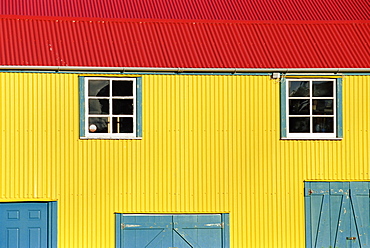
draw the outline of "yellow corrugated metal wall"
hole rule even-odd
[[[304,247],[304,213],[303,180],[369,180],[370,76],[343,76],[343,91],[344,139],[332,141],[279,140],[279,82],[266,76],[149,75],[143,75],[143,140],[79,140],[78,74],[16,73],[0,73],[1,93],[1,136],[0,201],[31,200],[58,200],[58,237],[59,247],[114,247],[114,213],[230,213],[231,235],[231,247],[272,248]]]

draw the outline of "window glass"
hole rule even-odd
[[[116,115],[132,115],[133,113],[133,100],[131,99],[113,99],[113,114]]]
[[[308,100],[299,100],[295,99],[293,100],[289,100],[289,111],[291,115],[302,115],[309,114],[310,112],[310,108],[309,110],[310,105],[310,101]]]
[[[310,118],[306,117],[292,117],[290,118],[289,119],[289,131],[292,133],[310,133]]]
[[[113,81],[112,84],[113,89],[112,91],[112,95],[115,96],[133,96],[133,82],[131,81]]]
[[[289,84],[289,96],[292,97],[307,97],[310,95],[309,86],[309,82],[305,81],[290,81]]]
[[[88,84],[88,96],[103,96],[108,97],[109,95],[109,81],[107,80],[90,80]]]
[[[109,114],[109,100],[107,99],[90,99],[88,100],[89,106],[88,104],[89,110],[89,114],[102,114],[104,115]]]
[[[334,118],[330,117],[317,117],[313,118],[313,132],[316,133],[333,133],[334,131]]]
[[[319,99],[321,100],[313,100],[312,108],[314,116],[315,115],[333,115],[334,112],[333,107],[333,101],[332,99],[328,100],[323,100]]]
[[[91,117],[90,116],[88,125],[89,127],[89,132],[92,133],[108,133],[108,118],[95,117]]]
[[[333,82],[331,81],[314,81],[313,83],[312,81],[313,91],[313,96],[316,97],[333,97]]]
[[[132,126],[133,121],[131,117],[123,117],[119,118],[120,123],[119,128],[119,132],[122,133],[129,133],[133,132],[133,124]]]

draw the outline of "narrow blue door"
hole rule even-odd
[[[123,248],[167,248],[171,247],[182,248],[229,248],[228,223],[228,215],[224,214],[199,214],[167,215],[144,215],[116,214],[116,247]]]
[[[362,248],[370,247],[369,239],[370,231],[370,217],[369,219],[370,207],[369,192],[370,186],[369,182],[306,182],[305,187],[306,230],[306,239],[307,247],[311,247]]]
[[[352,208],[353,213],[351,217],[351,226],[350,233],[351,231],[350,237],[358,237],[358,243],[354,240],[347,240],[347,243],[349,243],[353,246],[351,248],[359,247],[364,248],[362,247],[370,248],[370,205],[369,196],[370,182],[350,182],[350,197]]]
[[[31,202],[27,203],[0,203],[0,247],[5,248],[41,248],[48,247],[48,203],[42,203]]]

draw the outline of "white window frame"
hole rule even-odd
[[[137,98],[136,94],[137,80],[136,78],[132,78],[124,77],[126,78],[116,77],[84,77],[84,109],[85,107],[84,122],[85,138],[92,139],[134,139],[138,138],[137,135],[136,125],[137,117]],[[113,117],[132,117],[133,121],[133,133],[112,133],[112,128],[108,128],[108,133],[97,133],[89,132],[89,117],[100,117],[107,118],[111,121]],[[109,81],[109,97],[90,97],[88,94],[88,82],[91,80],[105,80]],[[112,103],[113,99],[133,99],[133,115],[113,115],[113,105]],[[133,96],[122,96],[116,97],[112,95],[112,81],[132,81],[133,85]],[[89,99],[95,99],[93,98],[105,99],[109,99],[109,114],[104,115],[100,114],[89,114]]]
[[[286,80],[286,87],[285,91],[286,97],[285,101],[286,124],[286,138],[289,139],[337,139],[337,97],[336,78],[290,78]],[[289,130],[290,117],[310,117],[310,133],[290,133]],[[310,92],[309,97],[289,97],[289,81],[309,81],[309,88]],[[333,97],[314,97],[312,93],[313,93],[312,86],[314,81],[329,81],[333,82]],[[317,133],[313,132],[314,127],[313,126],[313,117],[334,117],[333,129],[333,133]],[[308,99],[310,103],[310,108],[309,106],[310,113],[306,115],[290,115],[289,110],[289,100],[293,100],[296,99]],[[333,99],[333,115],[314,115],[312,108],[312,101],[315,100],[320,100],[320,99],[324,100],[329,99]]]

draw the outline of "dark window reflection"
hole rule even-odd
[[[309,97],[309,82],[307,81],[289,81],[289,96],[292,97]]]
[[[313,118],[313,132],[316,133],[333,133],[334,131],[334,118],[332,117],[317,117]]]
[[[129,117],[114,117],[112,123],[112,132],[115,133],[133,133],[133,118]]]
[[[109,100],[107,99],[89,99],[88,104],[89,102],[89,114],[109,114]]]
[[[113,96],[133,96],[133,82],[131,81],[113,81],[112,84],[112,92]]]
[[[119,120],[119,133],[133,133],[134,129],[133,124],[133,118],[131,117],[120,117]]]
[[[308,117],[290,117],[289,120],[289,132],[292,133],[310,133],[310,118]]]
[[[313,86],[313,96],[316,97],[333,97],[333,82],[331,81],[314,81],[312,82]]]
[[[305,115],[310,114],[310,111],[309,106],[310,100],[301,100],[295,99],[297,100],[289,100],[289,114],[292,115]]]
[[[333,115],[333,100],[313,100],[312,110],[314,115]]]
[[[111,125],[112,129],[112,133],[118,133],[118,130],[119,126],[118,128],[119,123],[118,119],[120,118],[117,117],[113,117],[112,120]]]
[[[110,93],[109,92],[109,81],[107,80],[89,80],[88,87],[88,95],[91,96],[101,96],[108,97]]]
[[[109,124],[108,118],[104,117],[90,117],[89,120],[89,125],[88,123],[89,128],[88,128],[90,133],[108,133],[108,122]]]
[[[127,114],[128,115],[132,115],[133,113],[133,100],[131,99],[114,99],[113,102],[113,114],[116,115],[123,115]]]

